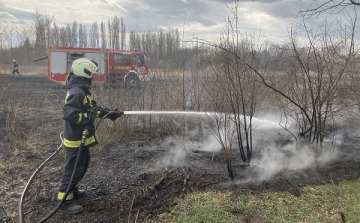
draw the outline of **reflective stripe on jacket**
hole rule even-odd
[[[87,116],[88,116],[87,109],[93,106],[92,104],[91,95],[89,91],[84,89],[80,87],[73,87],[68,90],[65,100],[65,103],[63,107],[64,133],[64,146],[68,148],[77,148],[81,145],[82,133],[85,125],[88,119]],[[96,136],[90,134],[85,141],[85,146],[92,146],[97,144]],[[91,128],[95,128],[93,124],[92,125],[86,124]]]

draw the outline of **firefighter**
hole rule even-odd
[[[77,214],[83,212],[83,207],[75,203],[74,199],[85,196],[86,191],[79,189],[79,183],[86,173],[90,160],[89,148],[98,144],[94,134],[95,132],[94,121],[96,117],[104,118],[108,118],[113,121],[125,113],[121,112],[108,112],[111,111],[119,111],[116,109],[112,110],[108,109],[102,109],[96,106],[96,102],[91,99],[91,94],[90,92],[93,74],[97,71],[97,63],[91,60],[85,58],[81,58],[73,61],[70,74],[68,78],[67,87],[68,91],[67,92],[63,109],[64,130],[63,133],[64,135],[63,146],[65,150],[65,161],[57,198],[60,202],[62,200],[68,187],[70,187],[70,192],[64,202],[59,209],[61,211],[70,214]],[[80,146],[82,137],[82,132],[86,128],[89,132],[81,152],[73,181],[71,185],[68,184],[71,178]]]
[[[17,62],[15,61],[17,60],[13,60],[13,66],[12,75],[13,77],[16,72],[20,77],[21,75],[19,71],[19,66]]]

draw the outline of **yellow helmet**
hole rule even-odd
[[[89,79],[91,79],[93,75],[93,74],[97,72],[97,64],[96,62],[86,58],[80,58],[73,61],[71,69],[75,76],[83,77]]]

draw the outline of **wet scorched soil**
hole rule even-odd
[[[164,136],[153,138],[140,131],[135,134],[125,142],[107,149],[97,150],[97,147],[92,148],[92,160],[88,171],[80,186],[88,191],[87,197],[76,201],[85,208],[83,213],[73,216],[58,212],[47,222],[149,222],[158,214],[169,211],[174,204],[172,199],[193,190],[245,188],[255,192],[265,190],[288,191],[296,196],[300,196],[298,188],[302,186],[337,182],[342,180],[359,178],[360,173],[359,138],[356,130],[359,125],[358,120],[346,120],[344,124],[337,126],[340,139],[336,149],[299,151],[288,148],[286,144],[293,139],[287,133],[277,129],[269,139],[264,132],[258,131],[257,148],[254,152],[253,165],[243,166],[235,149],[232,161],[235,181],[229,179],[223,154],[220,148],[207,149],[209,145],[179,147]],[[0,131],[1,135],[6,136],[9,128],[9,112],[20,123],[16,127],[19,137],[29,136],[32,130],[49,139],[47,144],[36,144],[28,147],[36,151],[40,150],[38,155],[24,151],[20,156],[13,147],[14,140],[6,137],[2,138],[0,159],[11,159],[15,162],[26,162],[25,168],[10,168],[2,167],[2,179],[0,183],[0,222],[18,222],[18,208],[20,196],[27,181],[33,172],[59,145],[58,135],[62,130],[62,122],[60,116],[61,102],[66,92],[64,88],[42,76],[11,77],[3,75],[0,78],[0,88],[4,93],[0,98],[2,105],[10,108],[1,114]],[[32,182],[24,201],[24,222],[37,222],[54,208],[57,203],[55,198],[60,177],[64,153],[59,152]],[[286,168],[286,158],[308,164],[304,167],[296,168]],[[271,151],[264,152],[269,144],[285,152],[277,155]],[[266,163],[273,160],[277,169],[269,173],[269,167]],[[294,154],[303,154],[304,160],[293,159]],[[9,111],[18,107],[20,114],[15,115]]]

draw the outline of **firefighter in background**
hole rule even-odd
[[[15,61],[17,60],[13,60],[13,66],[12,75],[13,77],[16,72],[20,77],[21,75],[19,71],[19,66],[17,62]]]
[[[112,112],[108,114],[108,111],[117,111],[117,109],[112,110],[108,109],[104,109],[96,106],[96,102],[92,100],[90,91],[92,82],[92,76],[97,70],[97,63],[91,60],[85,58],[81,58],[73,61],[70,74],[68,78],[67,87],[68,90],[63,108],[64,129],[63,133],[64,135],[63,146],[65,150],[65,160],[58,195],[58,201],[62,200],[68,187],[70,187],[70,192],[65,201],[59,210],[69,214],[77,214],[83,212],[83,207],[75,203],[74,199],[85,196],[86,192],[79,188],[79,182],[84,176],[88,168],[90,161],[90,157],[89,148],[98,144],[95,135],[95,128],[94,121],[96,117],[104,118],[105,116],[113,121],[125,113],[122,112]],[[81,142],[83,129],[88,129],[89,133],[86,139],[79,160],[78,164],[72,184],[69,185],[74,168]]]

